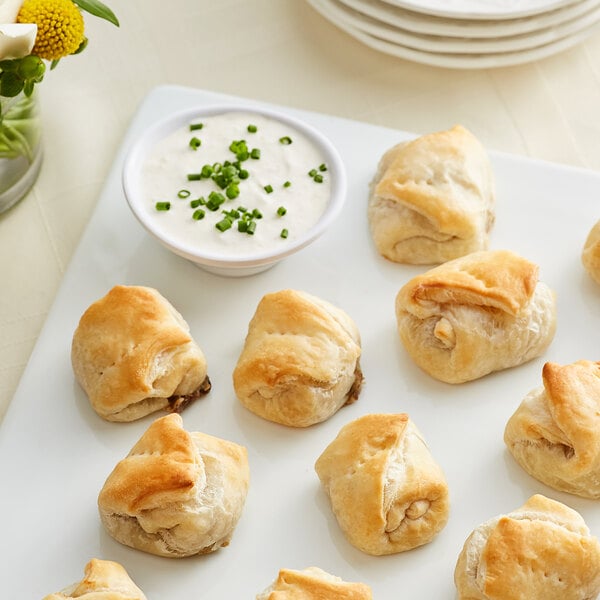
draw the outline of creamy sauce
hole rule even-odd
[[[326,163],[324,156],[310,139],[289,125],[259,114],[239,112],[199,118],[192,123],[202,123],[202,129],[191,131],[188,124],[159,142],[149,153],[143,167],[142,175],[144,196],[148,199],[146,209],[149,216],[162,231],[188,245],[195,247],[208,254],[241,257],[257,254],[287,245],[299,237],[315,224],[325,209],[330,196],[330,172],[318,168]],[[239,195],[233,199],[228,199],[214,212],[201,205],[195,208],[190,207],[190,201],[203,197],[207,201],[211,192],[226,193],[210,178],[189,182],[187,175],[201,173],[203,165],[237,161],[236,156],[229,148],[231,141],[245,140],[249,151],[255,148],[260,150],[260,159],[249,158],[240,163],[240,168],[248,172],[248,177],[238,182]],[[257,210],[262,214],[262,219],[255,219],[256,229],[253,235],[239,232],[237,221],[233,221],[232,227],[222,232],[214,226],[224,218],[223,210],[230,211],[242,206],[250,211]],[[156,210],[156,202],[170,202],[169,211]],[[192,215],[199,208],[206,214],[202,220],[194,220]],[[190,146],[190,140],[195,137],[202,143],[195,150]],[[315,170],[323,182],[317,182],[308,173]],[[191,193],[184,198],[177,197],[182,189]],[[253,133],[248,131],[248,125],[256,125],[257,131]],[[290,144],[281,143],[280,138],[291,138]],[[283,229],[287,230],[287,238],[280,237]],[[285,209],[285,215],[277,214],[280,207]],[[266,186],[271,186],[272,193],[265,191]]]

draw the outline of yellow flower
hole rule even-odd
[[[84,40],[84,24],[82,15],[77,6],[70,0],[25,0],[22,5],[17,17],[17,23],[36,23],[38,28],[35,45],[32,52],[44,60],[57,60],[74,53]]]

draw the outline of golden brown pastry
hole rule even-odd
[[[505,429],[504,440],[509,450],[516,460],[529,474],[553,488],[589,498],[600,499],[600,363],[583,360],[563,366],[549,362],[544,365],[542,374],[543,386],[530,392],[509,420]]]
[[[590,231],[585,242],[581,258],[585,268],[591,277],[598,283],[600,283],[600,221],[598,221]]]
[[[249,470],[246,449],[234,443],[197,432],[188,433],[183,427],[180,415],[171,414],[155,420],[125,458],[119,462],[107,479],[98,497],[98,503],[101,520],[109,534],[121,543],[146,552],[167,557],[181,557],[212,552],[228,545],[243,509],[249,484]]]
[[[397,296],[395,307],[399,335],[408,353],[418,366],[435,378],[448,383],[460,383],[481,377],[491,372],[515,366],[541,355],[552,341],[555,332],[556,310],[554,293],[543,283],[538,281],[538,266],[514,253],[504,250],[477,252],[446,263],[415,277],[402,287]]]
[[[88,600],[146,600],[146,596],[132,581],[124,568],[118,563],[111,561],[92,559],[85,567],[85,576],[83,580],[60,592],[46,596],[43,600],[69,600],[73,599]]]
[[[370,587],[362,583],[349,583],[316,567],[310,567],[301,571],[286,569],[280,570],[278,577],[269,588],[256,596],[256,600],[372,600],[372,593]]]
[[[433,133],[396,145],[383,155],[371,185],[368,209],[368,216],[372,238],[379,253],[393,262],[416,264],[438,264],[488,247],[488,234],[494,222],[494,186],[492,168],[485,150],[476,138],[462,126],[456,126],[449,130]]]
[[[233,373],[233,383],[237,397],[245,407],[265,419],[288,426],[305,427],[325,420],[346,404],[354,402],[358,397],[363,379],[359,363],[361,351],[359,332],[355,324],[345,312],[325,301],[301,291],[287,289],[265,295],[261,300],[250,323],[244,346]]]
[[[188,324],[168,301],[156,290],[148,287],[119,285],[111,289],[107,295],[95,302],[85,311],[73,336],[71,358],[76,378],[88,396],[92,406],[99,415],[110,421],[132,421],[153,412],[164,409],[179,412],[194,399],[210,390],[206,361],[203,352],[190,335]]]
[[[466,541],[457,562],[454,577],[459,600],[593,600],[600,592],[600,545],[597,539],[591,535],[583,519],[577,512],[563,504],[540,495],[534,495],[520,508],[508,514],[493,518],[476,528]]]
[[[402,552],[430,542],[446,524],[449,512],[448,487],[442,470],[434,460],[418,429],[406,414],[370,414],[351,422],[342,428],[335,440],[326,448],[315,464],[315,469],[329,497],[336,519],[349,542],[367,554],[380,555]]]

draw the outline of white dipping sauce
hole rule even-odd
[[[150,150],[142,169],[143,194],[148,200],[146,208],[148,215],[159,229],[189,246],[199,248],[203,253],[220,256],[241,257],[258,254],[285,246],[303,234],[317,222],[324,211],[330,198],[330,172],[318,169],[327,162],[319,148],[305,135],[289,125],[256,113],[229,113],[197,118],[191,123],[202,123],[202,129],[191,131],[188,124],[162,140]],[[205,211],[203,220],[194,220],[192,216],[196,208],[190,208],[190,201],[203,197],[207,199],[212,191],[226,194],[211,178],[189,182],[188,174],[201,172],[203,165],[237,161],[236,156],[229,148],[231,141],[245,140],[249,151],[255,148],[260,150],[260,159],[249,158],[241,163],[241,169],[248,171],[249,177],[238,182],[239,195],[232,200],[228,199],[214,212],[203,206],[196,207]],[[257,220],[254,235],[239,232],[237,221],[223,233],[214,226],[224,218],[223,210],[230,211],[242,206],[250,211],[257,209],[263,216]],[[165,211],[156,210],[156,202],[170,202],[170,209]],[[195,150],[190,146],[190,140],[196,136],[202,144]],[[315,169],[323,181],[319,183],[308,173]],[[188,190],[191,194],[185,198],[178,198],[179,190]],[[257,127],[256,133],[248,132],[248,124]],[[285,215],[281,216],[276,213],[281,206],[285,208]],[[280,138],[291,138],[290,144],[281,143]],[[288,234],[286,239],[280,235],[285,228]],[[273,191],[267,194],[265,186],[271,186]]]

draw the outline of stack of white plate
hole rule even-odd
[[[402,58],[425,64],[450,68],[487,68],[514,65],[540,59],[562,51],[580,42],[593,33],[600,32],[600,0],[307,0],[319,13],[352,36],[372,48]]]

